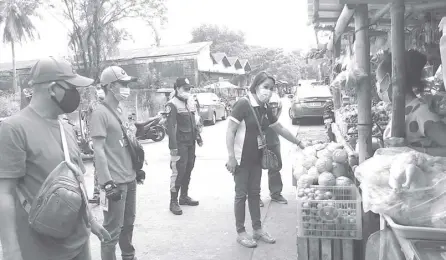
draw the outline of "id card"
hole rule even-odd
[[[257,138],[258,145],[258,149],[263,149],[266,145],[266,138],[264,134],[260,135],[258,135]]]
[[[102,210],[108,212],[108,200],[106,196],[106,192],[105,191],[101,189],[100,192],[100,206]]]

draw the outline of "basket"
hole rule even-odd
[[[361,197],[357,186],[320,186],[314,185],[305,189],[297,188],[298,237],[302,237],[325,238],[362,240],[362,216]],[[301,196],[305,196],[304,200]]]

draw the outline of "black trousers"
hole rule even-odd
[[[283,184],[280,171],[282,168],[282,161],[281,154],[280,143],[276,145],[267,146],[277,157],[279,161],[279,168],[272,170],[268,170],[268,183],[270,192],[270,196],[276,196],[281,195],[281,193],[283,189]]]

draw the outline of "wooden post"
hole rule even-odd
[[[340,57],[341,44],[341,40],[340,40],[334,44],[334,47],[332,53],[332,75],[334,75],[334,70],[336,59]],[[335,88],[333,91],[333,99],[334,109],[336,110],[340,108],[342,106],[341,91],[339,88]],[[331,82],[336,78],[333,76],[331,80]]]
[[[354,8],[352,8],[347,5],[345,5],[336,23],[335,29],[327,45],[327,49],[331,51],[335,45],[340,39],[343,33],[344,33],[348,26],[352,18],[355,11]]]
[[[391,8],[391,41],[392,63],[392,114],[391,137],[405,137],[405,95],[404,88],[406,84],[405,57],[405,39],[404,28],[405,0],[393,0]]]
[[[371,103],[371,98],[370,69],[370,45],[368,33],[368,7],[365,3],[357,6],[354,18],[355,22],[355,30],[357,31],[355,45],[355,53],[357,68],[367,75],[366,79],[361,80],[357,89],[358,97],[358,130],[359,162],[361,163],[372,155],[372,126]]]

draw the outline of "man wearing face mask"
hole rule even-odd
[[[136,210],[136,189],[138,177],[133,167],[129,144],[135,137],[135,126],[128,123],[128,113],[122,103],[130,94],[129,83],[137,79],[129,76],[122,68],[115,66],[110,66],[103,71],[100,78],[100,82],[105,94],[103,102],[96,107],[91,116],[91,135],[95,152],[95,165],[99,182],[106,194],[104,205],[104,226],[110,234],[113,239],[101,243],[101,254],[102,260],[116,260],[116,244],[119,242],[123,260],[136,260],[132,239]]]
[[[174,86],[175,93],[173,97],[166,105],[166,113],[168,113],[167,124],[167,133],[169,137],[169,147],[171,155],[171,164],[172,174],[170,186],[171,197],[170,206],[170,211],[177,216],[183,214],[180,205],[198,206],[199,202],[189,197],[188,192],[191,175],[195,161],[195,141],[201,147],[203,143],[195,119],[196,108],[192,98],[190,98],[190,92],[191,86],[187,78],[178,78]],[[181,194],[178,201],[178,194],[181,190]]]
[[[92,84],[94,80],[77,75],[68,62],[51,57],[40,59],[31,70],[31,79],[30,84],[33,88],[33,97],[27,107],[2,122],[0,128],[0,236],[4,260],[43,260],[54,259],[91,260],[89,242],[90,230],[84,218],[79,216],[77,224],[69,236],[58,239],[41,234],[30,226],[28,211],[33,212],[28,207],[36,197],[42,186],[49,187],[44,182],[52,171],[64,160],[60,123],[63,127],[67,143],[67,151],[70,155],[71,162],[66,164],[72,171],[80,174],[85,171],[72,127],[61,119],[61,115],[75,111],[80,104],[80,95],[77,88],[86,87]],[[92,232],[102,239],[109,239],[109,235],[93,218],[90,222]]]
[[[287,204],[288,202],[285,197],[281,193],[283,189],[283,184],[280,171],[282,167],[282,160],[280,146],[280,140],[278,135],[272,128],[268,127],[265,132],[266,136],[266,141],[269,149],[275,153],[278,159],[279,163],[279,167],[276,169],[268,170],[268,185],[269,187],[271,200],[280,204]],[[272,113],[275,118],[279,118],[282,110],[282,104],[279,95],[274,91],[268,103]],[[262,200],[260,200],[260,207],[264,207],[264,204]]]

